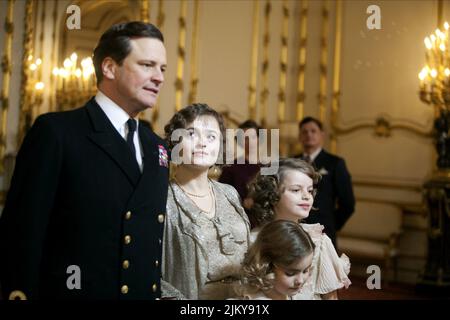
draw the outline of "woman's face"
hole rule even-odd
[[[313,180],[307,175],[297,170],[292,169],[286,171],[280,188],[281,193],[279,202],[275,205],[275,219],[283,219],[297,222],[308,217],[314,201],[314,193]]]
[[[186,127],[186,131],[181,143],[182,145],[183,163],[187,165],[192,165],[198,167],[203,167],[208,168],[215,164],[218,158],[222,138],[218,122],[213,116],[199,116],[191,123]]]
[[[311,275],[313,255],[313,253],[311,253],[303,258],[296,261],[290,265],[286,267],[276,266],[274,268],[275,279],[273,281],[274,286],[271,290],[271,296],[278,297],[282,299],[286,297],[291,297],[299,293],[301,289]]]

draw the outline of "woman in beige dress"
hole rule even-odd
[[[194,104],[184,108],[175,114],[165,128],[165,132],[171,151],[171,161],[177,164],[174,176],[169,185],[163,247],[163,263],[162,267],[163,279],[179,290],[188,299],[226,299],[233,296],[233,286],[239,275],[239,270],[249,244],[249,221],[242,207],[236,190],[231,186],[208,179],[208,171],[219,159],[223,160],[223,148],[225,137],[225,131],[222,117],[214,110],[205,104]]]
[[[299,223],[304,219],[308,217],[312,208],[315,192],[315,186],[318,182],[319,176],[311,165],[301,159],[284,159],[279,161],[279,168],[277,173],[272,175],[258,175],[250,186],[250,196],[253,200],[252,212],[260,225],[275,220],[287,220]],[[347,288],[351,283],[348,277],[350,269],[350,262],[347,256],[343,254],[339,257],[329,237],[323,233],[323,226],[319,224],[301,224],[302,228],[309,234],[315,246],[310,277],[298,294],[294,296],[295,300],[330,299],[337,299],[337,289]],[[260,228],[254,228],[250,238],[255,239]]]

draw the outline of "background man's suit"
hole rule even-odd
[[[162,249],[161,245],[168,187],[168,168],[161,159],[161,150],[165,151],[165,142],[144,126],[139,126],[138,132],[142,146],[144,167],[142,175],[135,158],[125,140],[119,134],[95,100],[91,99],[85,106],[73,111],[43,115],[38,118],[25,139],[17,157],[13,178],[0,223],[0,279],[5,300],[12,290],[21,290],[30,298],[75,299],[154,299],[160,297],[160,265]],[[81,271],[81,289],[68,290],[66,283],[69,276],[66,271],[70,265],[77,265]]]
[[[351,177],[346,167],[344,159],[329,153],[322,149],[315,159],[313,160],[313,164],[317,171],[321,173],[322,177],[318,185],[318,192],[315,198],[313,206],[319,210],[311,210],[308,218],[303,221],[307,223],[321,223],[325,227],[324,231],[332,240],[336,247],[336,232],[341,229],[354,211],[355,204],[355,200],[352,186]]]

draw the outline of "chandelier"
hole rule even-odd
[[[433,106],[435,110],[434,132],[438,156],[437,165],[439,169],[450,169],[450,138],[449,134],[450,126],[450,68],[449,35],[449,22],[444,22],[444,30],[436,29],[434,33],[428,36],[424,40],[426,51],[425,56],[427,62],[418,75],[420,82],[420,87],[419,94],[421,101]]]
[[[448,296],[450,292],[450,211],[449,205],[450,201],[450,79],[449,24],[445,21],[443,30],[436,29],[434,33],[424,39],[426,50],[426,66],[419,72],[420,87],[419,96],[422,101],[433,106],[435,111],[434,128],[433,134],[438,157],[437,162],[437,169],[424,185],[424,198],[427,204],[428,222],[427,232],[428,242],[428,249],[425,267],[419,278],[416,290],[423,293],[430,293],[437,295]]]
[[[70,58],[66,58],[63,63],[63,67],[55,67],[52,71],[56,85],[56,99],[58,106],[61,110],[68,110],[82,105],[93,96],[95,95],[97,90],[96,85],[95,71],[91,57],[83,58],[79,63],[78,55],[75,53],[71,53]]]

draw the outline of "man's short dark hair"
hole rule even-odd
[[[259,136],[259,132],[260,126],[253,120],[246,120],[238,126],[238,128],[244,130],[244,131],[250,129],[255,129],[256,131],[257,136]]]
[[[103,75],[101,66],[104,59],[110,56],[117,64],[121,65],[123,61],[131,51],[130,39],[146,37],[150,38],[154,38],[164,42],[163,36],[160,30],[152,24],[138,21],[133,21],[131,22],[116,24],[109,28],[101,37],[93,54],[93,62],[98,85],[103,80]]]
[[[303,125],[307,124],[308,123],[313,122],[318,126],[321,131],[323,131],[323,126],[321,122],[317,119],[309,116],[302,119],[299,124],[299,129],[301,129]]]

